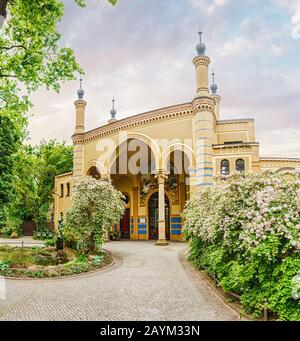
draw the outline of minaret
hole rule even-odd
[[[193,122],[194,138],[194,145],[196,157],[196,167],[194,177],[194,185],[197,189],[201,189],[213,185],[213,150],[212,146],[215,142],[216,136],[214,131],[215,121],[215,117],[214,113],[215,107],[215,102],[209,92],[208,70],[210,62],[210,58],[205,55],[206,46],[202,41],[202,31],[199,32],[200,42],[196,45],[197,56],[192,60],[196,70],[196,95],[192,103],[194,114]]]
[[[117,121],[116,116],[117,112],[115,108],[115,98],[113,98],[112,101],[112,108],[110,112],[111,118],[108,122],[109,123],[113,123]]]
[[[84,164],[83,166],[84,158],[84,154],[83,135],[85,131],[85,110],[87,102],[83,100],[84,95],[84,91],[82,87],[82,79],[80,79],[80,87],[77,93],[78,99],[74,103],[76,111],[75,131],[72,137],[74,149],[73,147],[74,154],[73,159],[73,191],[76,191],[76,186],[78,179],[84,175]]]
[[[213,70],[212,77],[212,82],[213,82],[210,87],[212,95],[212,97],[215,101],[215,112],[216,120],[219,120],[220,118],[220,107],[221,95],[220,97],[217,93],[218,87],[216,83],[215,82],[215,73]]]
[[[84,133],[85,129],[85,109],[87,104],[83,99],[84,95],[84,91],[82,88],[82,79],[80,79],[80,87],[77,92],[78,98],[74,103],[76,110],[76,119],[75,130],[75,134],[80,134]]]
[[[202,34],[201,30],[198,32],[199,36],[199,42],[196,46],[197,56],[193,59],[193,63],[195,67],[196,71],[196,97],[199,96],[205,96],[209,95],[208,69],[210,63],[210,59],[209,57],[205,55],[206,47],[204,43],[202,41]]]

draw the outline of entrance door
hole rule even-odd
[[[158,197],[158,192],[156,192],[150,197],[148,205],[149,229],[149,239],[158,239],[158,224],[159,218]],[[169,200],[167,196],[165,196],[165,213],[166,235],[166,239],[169,240],[170,238],[170,215],[169,204]]]
[[[120,227],[121,239],[130,239],[130,209],[125,209],[124,215],[123,216],[120,222]]]
[[[36,229],[36,223],[32,221],[24,221],[23,224],[23,235],[26,236],[33,236],[34,232]]]

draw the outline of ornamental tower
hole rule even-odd
[[[85,131],[85,110],[87,102],[83,100],[84,95],[84,91],[82,88],[82,79],[80,79],[80,87],[77,93],[78,99],[74,103],[76,111],[75,131],[72,137],[74,149],[73,164],[73,178],[74,180],[73,185],[74,191],[76,188],[76,183],[79,178],[83,176],[84,147],[83,144],[83,135]]]
[[[113,98],[112,101],[112,108],[110,112],[111,117],[109,121],[108,120],[109,125],[111,123],[113,123],[117,121],[116,116],[117,112],[115,108],[115,98]]]
[[[216,83],[215,82],[215,73],[213,70],[212,77],[212,82],[213,82],[210,87],[212,95],[213,100],[214,98],[215,104],[215,112],[216,120],[219,120],[220,118],[220,107],[221,95],[220,97],[217,93],[218,87]]]
[[[210,58],[205,55],[206,47],[202,40],[202,33],[200,30],[199,35],[200,40],[196,47],[197,55],[193,60],[196,72],[196,94],[192,104],[193,104],[194,118],[193,117],[194,142],[196,158],[195,181],[195,185],[197,189],[204,188],[213,184],[213,159],[212,161],[213,150],[212,146],[215,141],[215,134],[214,130],[215,122],[215,102],[209,91],[209,86],[208,71],[210,62]]]

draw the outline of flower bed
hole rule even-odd
[[[64,264],[57,265],[55,248],[41,248],[37,247],[29,248],[20,248],[5,246],[0,248],[0,276],[23,278],[46,278],[68,276],[98,270],[108,265],[113,261],[110,253],[104,250],[100,253],[88,256],[78,255],[76,251],[71,249],[66,249]]]
[[[226,181],[220,180],[216,186],[207,189],[194,196],[189,202],[184,212],[185,224],[185,233],[190,249],[190,259],[198,269],[205,269],[210,273],[215,274],[221,286],[225,292],[232,292],[238,294],[245,310],[257,317],[262,315],[266,304],[275,317],[284,320],[300,320],[299,286],[297,279],[300,273],[300,175],[295,173],[293,182],[282,175],[269,173],[262,175],[235,176]]]

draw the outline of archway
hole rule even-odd
[[[154,192],[156,193],[152,194],[148,202],[148,219],[149,239],[153,239],[157,240],[158,238],[158,232],[159,210],[159,201],[158,192]],[[166,235],[166,239],[170,241],[170,210],[169,199],[167,195],[165,195],[165,217]]]
[[[101,178],[101,174],[97,167],[95,166],[93,166],[89,168],[87,172],[87,176],[90,176],[98,180],[102,179]]]

